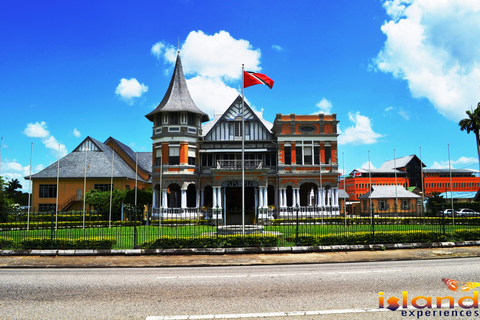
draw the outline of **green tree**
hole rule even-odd
[[[479,161],[479,169],[480,167],[480,112],[480,101],[477,105],[477,108],[471,111],[467,110],[466,113],[468,116],[468,118],[463,119],[459,121],[460,130],[462,131],[466,130],[467,132],[468,133],[473,132],[475,135],[476,139],[477,153]]]
[[[10,202],[7,195],[6,188],[6,184],[3,179],[4,178],[0,176],[0,222],[5,222],[7,219],[7,215],[10,208]]]
[[[85,201],[88,205],[93,206],[96,210],[103,211],[109,211],[110,207],[110,201],[111,191],[101,191],[94,189],[86,193]],[[125,190],[113,190],[112,195],[112,211],[116,211],[120,210],[123,202],[125,198],[126,192]]]

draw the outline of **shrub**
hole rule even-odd
[[[217,247],[217,237],[213,234],[208,236],[194,237],[180,237],[162,236],[153,240],[146,241],[141,244],[140,247],[149,249],[160,248],[211,248]],[[278,245],[278,237],[271,235],[223,235],[218,237],[218,247],[269,247]]]
[[[9,237],[0,237],[0,249],[13,247],[15,242],[14,243],[14,239]]]
[[[56,238],[52,239],[48,237],[43,237],[41,238],[25,238],[19,241],[20,246],[25,249],[47,249],[51,248],[56,249],[111,249],[116,242],[117,242],[116,238],[106,237],[80,238],[76,239],[62,238]]]

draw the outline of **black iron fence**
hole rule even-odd
[[[405,208],[401,210],[377,210],[372,206],[369,211],[361,211],[358,215],[346,214],[338,208],[292,207],[278,209],[268,208],[258,209],[245,220],[245,226],[240,223],[241,219],[229,219],[229,213],[219,208],[210,208],[206,210],[181,210],[157,211],[152,213],[139,210],[76,212],[7,212],[2,215],[0,221],[0,249],[110,249],[155,248],[276,246],[351,244],[451,241],[480,239],[480,206],[476,204],[454,204],[454,209],[446,205],[427,208],[411,208],[410,212]]]

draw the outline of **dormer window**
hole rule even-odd
[[[187,122],[187,117],[186,113],[182,112],[181,115],[181,122],[182,124],[186,124]]]

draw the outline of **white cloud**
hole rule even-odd
[[[186,81],[192,98],[197,106],[198,107],[207,114],[212,115],[216,112],[218,113],[225,111],[239,94],[237,90],[228,86],[218,78],[214,79],[205,78],[200,76],[197,76]]]
[[[390,112],[394,112],[395,111],[399,116],[408,121],[410,118],[410,112],[405,110],[402,108],[391,107],[387,107],[384,111],[385,112],[384,115],[388,115],[391,116]],[[398,112],[397,110],[398,108]]]
[[[5,182],[11,181],[13,179],[18,179],[22,187],[22,192],[28,192],[29,182],[23,178],[29,175],[29,170],[30,166],[23,166],[14,159],[13,160],[5,159],[1,164],[2,168],[1,172]]]
[[[315,114],[323,113],[326,114],[330,114],[331,112],[332,107],[332,103],[328,100],[326,98],[322,98],[322,100],[316,104],[316,108],[317,106],[320,110],[314,113]]]
[[[160,59],[162,52],[162,51],[165,47],[165,44],[162,42],[158,42],[152,46],[151,51],[152,54],[158,58],[156,59]]]
[[[281,46],[277,45],[272,45],[272,49],[278,51],[284,51],[284,50]]]
[[[261,54],[259,49],[253,49],[249,41],[241,39],[234,39],[227,31],[221,31],[213,35],[207,35],[200,31],[191,31],[181,49],[182,62],[185,74],[197,75],[210,78],[220,78],[226,80],[237,80],[241,79],[241,75],[242,63],[245,67],[245,70],[254,71],[261,71],[260,58]]]
[[[46,122],[42,121],[41,122],[31,123],[27,124],[27,128],[24,129],[24,134],[30,137],[36,138],[40,138],[45,147],[54,151],[55,157],[58,153],[58,150],[60,150],[60,155],[61,157],[65,156],[68,152],[65,145],[59,143],[55,137],[51,135],[47,127]]]
[[[192,98],[198,107],[212,117],[214,112],[222,112],[227,109],[239,93],[235,87],[241,86],[241,77],[242,63],[247,71],[261,71],[260,60],[261,53],[259,49],[254,49],[248,40],[235,39],[227,31],[220,31],[212,35],[208,35],[201,31],[192,31],[187,37],[180,50],[183,69],[186,76],[192,76],[187,82]],[[176,59],[176,47],[162,42],[158,42],[151,48],[151,53],[159,58],[161,57],[165,62],[173,66]]]
[[[438,111],[448,118],[457,121],[465,116],[465,111],[476,104],[480,93],[480,41],[480,22],[478,18],[480,11],[480,2],[476,0],[448,1],[427,0],[396,0],[384,2],[384,7],[391,20],[384,23],[381,30],[387,37],[383,48],[374,60],[374,64],[377,69],[386,73],[391,73],[395,77],[407,81],[412,96],[416,98],[427,98]]]
[[[115,94],[119,96],[127,102],[132,104],[134,98],[138,98],[142,96],[142,94],[148,91],[148,86],[139,83],[137,79],[133,78],[129,79],[121,78],[120,82],[115,91]]]
[[[435,161],[431,167],[428,168],[435,169],[449,169],[451,164],[452,169],[458,168],[460,169],[464,169],[468,167],[475,167],[475,170],[477,170],[478,164],[478,158],[470,157],[466,157],[462,156],[456,160],[451,160],[449,165],[449,161],[441,161],[439,162]]]
[[[55,137],[54,136],[50,136],[49,138],[43,140],[42,142],[46,147],[55,151],[56,151],[58,155],[58,151],[60,151],[60,157],[62,157],[68,154],[68,152],[65,146],[65,145],[59,143]]]
[[[370,119],[367,117],[360,114],[360,112],[354,113],[356,114],[349,113],[349,120],[355,124],[349,127],[343,132],[339,130],[340,134],[338,138],[338,144],[351,144],[358,145],[375,144],[383,135],[373,131]]]
[[[24,134],[28,136],[28,137],[41,138],[47,138],[50,134],[50,133],[47,129],[47,127],[46,122],[42,121],[43,122],[39,122],[31,123],[27,124],[27,128],[24,129]]]
[[[371,170],[376,169],[374,165],[369,161],[366,162],[361,165],[360,169],[367,170]]]
[[[75,128],[74,127],[73,134],[75,137],[80,137],[81,135],[80,131],[79,131]]]

